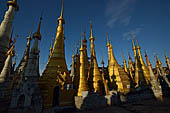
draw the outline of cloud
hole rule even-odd
[[[135,37],[137,35],[142,31],[143,27],[143,25],[140,25],[140,26],[134,29],[128,31],[124,33],[123,34],[123,40],[130,40],[131,38],[131,31]]]
[[[134,8],[136,1],[137,0],[108,0],[107,4],[106,5],[105,14],[108,19],[106,24],[108,27],[112,27],[117,23],[118,23],[125,26],[129,25],[129,24],[131,20],[132,16],[131,16],[134,9]]]

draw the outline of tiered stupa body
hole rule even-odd
[[[71,70],[70,77],[72,78],[73,86],[73,90],[74,88],[77,92],[78,88],[77,79],[76,71],[76,67],[75,62],[76,64],[75,59],[75,51],[74,53],[75,49],[75,47],[73,51],[72,60]]]
[[[158,100],[162,101],[163,97],[162,99],[162,89],[154,74],[152,68],[151,64],[148,58],[148,56],[145,50],[145,54],[147,66],[149,70],[150,74],[150,83],[152,87],[152,90],[157,100]]]
[[[129,92],[130,92],[131,88],[130,84],[130,80],[127,73],[125,71],[118,63],[115,58],[113,53],[113,49],[111,43],[110,46],[110,57],[109,70],[109,74],[111,81],[112,84],[117,85],[112,87],[114,87],[118,90],[117,91],[125,94]],[[116,84],[113,83],[116,82]]]
[[[83,44],[84,50],[84,54],[85,62],[84,60],[85,66],[85,75],[88,76],[89,68],[88,56],[87,51],[87,46],[86,33],[84,31],[84,37]]]
[[[158,56],[156,56],[157,68],[159,76],[163,78],[163,79],[166,83],[169,88],[170,88],[170,83],[163,68],[162,65],[162,64]]]
[[[142,57],[140,47],[137,40],[136,39],[137,47],[136,49],[138,50],[139,59],[142,66],[143,73],[145,78],[145,80],[148,86],[149,84],[150,86],[150,74],[148,68],[146,66]]]
[[[83,40],[83,34],[81,34],[81,41],[80,56],[80,76],[79,85],[78,92],[78,96],[82,96],[82,92],[87,91],[88,91],[87,76],[86,74],[85,76],[85,59],[84,55],[85,57],[84,53]]]
[[[22,78],[22,75],[24,74],[22,74],[28,62],[30,48],[31,40],[31,33],[33,32],[30,32],[29,36],[27,38],[27,42],[25,51],[23,56],[20,62],[15,71],[14,80],[14,84],[19,84],[16,82],[21,82]]]
[[[51,55],[48,60],[48,62],[44,71],[43,72],[41,78],[40,76],[39,84],[41,89],[41,93],[43,98],[43,106],[45,109],[54,106],[62,106],[71,105],[72,103],[72,92],[68,92],[71,90],[66,90],[68,84],[71,84],[71,78],[69,72],[67,68],[65,57],[65,53],[64,42],[65,39],[64,34],[64,29],[63,25],[65,22],[63,16],[63,2],[62,0],[62,5],[61,14],[59,18],[58,19],[58,26],[55,40],[53,48]],[[69,97],[65,95],[68,93],[70,93]]]
[[[76,95],[79,87],[80,73],[80,57],[78,47],[77,48],[77,52],[75,56],[75,74],[73,82],[73,88],[76,89]]]
[[[134,53],[135,63],[135,75],[134,79],[136,84],[135,87],[137,87],[141,86],[142,87],[146,86],[146,82],[143,72],[142,68],[142,64],[141,64],[138,56],[137,53],[133,38],[133,36],[131,33],[132,39],[133,49]]]
[[[29,49],[31,37],[31,33],[29,37],[28,36],[28,41],[25,53],[23,58],[26,57],[28,57],[26,61],[23,61],[25,59],[22,59],[21,64],[25,64],[23,63],[26,62],[27,65],[23,66],[23,65],[21,66],[23,70],[22,69],[22,73],[19,73],[18,77],[21,76],[20,81],[20,83],[14,84],[13,93],[9,111],[7,112],[11,113],[22,112],[26,112],[30,111],[36,113],[41,113],[42,109],[42,101],[41,96],[40,89],[38,85],[39,71],[39,40],[41,40],[40,28],[41,22],[41,17],[38,29],[33,35],[34,41],[34,43],[31,49],[31,52],[29,53]],[[29,54],[29,58],[28,55],[28,53]],[[19,80],[17,79],[16,79],[17,81]]]
[[[105,73],[104,69],[104,65],[103,56],[102,58],[102,63],[101,61],[102,67],[102,79],[105,91],[105,95],[109,95],[109,90],[108,81],[109,80],[105,79],[105,76],[104,78],[105,74],[104,71]],[[102,92],[103,92],[103,91],[102,90]],[[104,95],[104,94],[103,93],[103,95]]]
[[[4,18],[4,19],[0,25],[0,73],[2,69],[3,68],[6,57],[6,54],[10,47],[9,48],[10,42],[10,37],[12,30],[12,25],[14,17],[15,10],[16,12],[18,9],[17,0],[12,0],[14,1],[8,1],[7,4],[9,7],[8,11],[6,11]]]
[[[91,75],[89,76],[93,77],[93,85],[94,91],[100,93],[101,95],[102,88],[101,90],[102,86],[102,77],[100,72],[98,66],[96,55],[94,46],[94,42],[95,38],[93,36],[92,27],[92,23],[91,26],[91,35],[89,41],[90,39],[91,45],[90,43],[91,51],[91,56],[90,69],[91,67],[90,71],[93,71],[89,73],[93,75]]]

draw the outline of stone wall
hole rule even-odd
[[[75,105],[77,109],[82,110],[87,110],[99,108],[107,106],[107,99],[103,96],[98,95],[100,94],[93,94],[91,95],[87,95],[86,97],[80,96],[75,96]]]

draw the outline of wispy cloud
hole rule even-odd
[[[131,38],[131,31],[134,35],[134,36],[138,35],[142,30],[143,29],[143,25],[140,25],[140,26],[134,29],[128,31],[124,33],[123,34],[123,40],[130,40]]]
[[[129,24],[131,20],[132,16],[131,16],[134,9],[134,8],[136,1],[137,0],[108,0],[107,4],[106,5],[105,14],[108,19],[107,23],[105,24],[109,27],[113,27],[114,25],[114,24],[118,23],[123,25],[125,26],[129,25]]]

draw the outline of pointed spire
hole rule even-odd
[[[31,41],[32,30],[30,30],[29,37],[28,35],[27,40],[30,40]]]
[[[107,47],[111,46],[110,45],[109,41],[108,32],[107,33]]]
[[[162,64],[157,54],[156,56],[157,60],[160,66]]]
[[[92,21],[90,21],[91,25],[91,33],[90,40],[95,40],[93,36],[92,25]]]
[[[84,31],[84,40],[83,40],[85,47],[87,42],[86,37],[86,33]]]
[[[63,0],[62,0],[61,13],[60,18],[59,16],[58,20],[59,24],[61,19],[61,24],[65,24],[65,22],[63,16]]]
[[[133,46],[133,50],[137,51],[136,50],[135,44],[133,38],[133,33],[131,31],[131,38]]]
[[[77,48],[76,57],[78,55],[79,57],[79,41],[77,41]]]
[[[103,55],[102,58],[101,64],[104,66]]]
[[[145,49],[145,55],[147,66],[151,66],[151,64],[148,57],[147,51]]]
[[[87,76],[85,74],[85,68],[84,55],[83,40],[83,34],[81,31],[81,41],[80,56],[80,65],[79,70],[80,68],[80,74],[79,72],[80,76],[79,85],[78,92],[78,96],[82,96],[82,92],[84,91],[88,91]]]
[[[166,53],[166,50],[164,50],[164,54],[166,61],[170,59],[169,58]]]
[[[86,32],[84,32],[84,40],[86,40]]]
[[[80,51],[83,51],[84,50],[83,45],[83,33],[81,31],[81,46]]]
[[[166,54],[166,51],[164,51],[166,62],[168,68],[170,69],[170,63],[169,58]]]
[[[32,38],[31,39],[32,31],[31,29],[29,35],[27,38],[27,43],[24,55],[27,56],[29,56],[29,51]]]
[[[63,18],[63,0],[62,0],[62,4],[61,13],[60,17]]]
[[[122,51],[123,61],[125,73],[126,71],[128,74],[128,71],[126,61],[123,53],[123,49]]]
[[[40,18],[39,25],[38,26],[37,33],[36,31],[33,35],[33,38],[38,38],[40,41],[42,37],[40,31],[41,24],[43,11],[42,12]]]
[[[140,49],[140,47],[136,36],[136,39],[137,49]]]
[[[72,58],[74,58],[75,54],[75,46],[76,46],[74,42],[73,53]]]
[[[128,52],[128,58],[131,59],[130,52]]]

